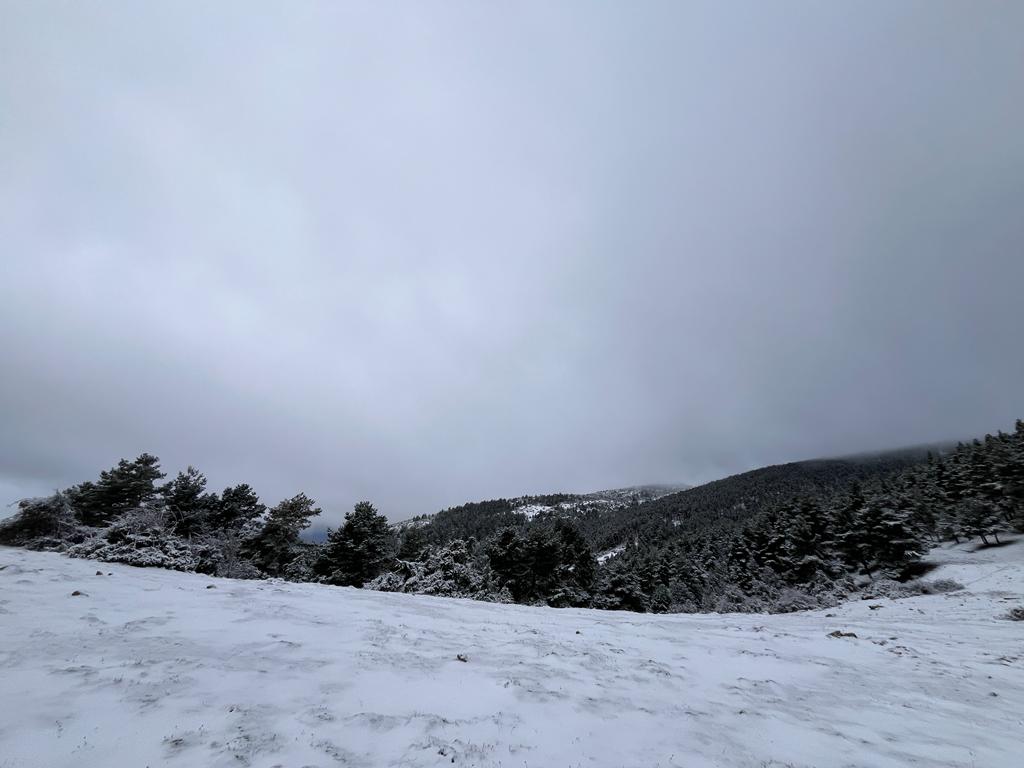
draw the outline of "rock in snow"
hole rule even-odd
[[[933,555],[944,563],[935,573],[966,585],[958,592],[884,601],[884,612],[858,601],[824,611],[782,615],[654,615],[526,607],[278,582],[217,581],[218,590],[206,590],[210,577],[114,565],[115,579],[92,582],[89,600],[67,600],[70,585],[92,576],[93,564],[52,554],[0,548],[0,767],[5,768],[192,766],[610,766],[892,767],[912,765],[1017,768],[1024,743],[1024,637],[1020,623],[999,618],[1024,594],[1024,544],[972,552],[952,547]],[[840,643],[826,636],[838,625],[859,639]]]

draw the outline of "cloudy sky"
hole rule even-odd
[[[338,515],[365,497],[396,519],[479,498],[657,482],[706,480],[767,463],[982,434],[1024,417],[1024,2],[752,2],[34,3],[0,0],[0,503],[89,478],[121,457],[156,452],[168,468],[200,467],[216,487],[248,480],[270,503],[303,489]]]

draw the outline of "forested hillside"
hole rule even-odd
[[[761,468],[690,488],[683,486],[644,486],[585,494],[553,494],[473,502],[397,523],[395,528],[403,537],[407,554],[418,546],[444,544],[457,539],[485,540],[504,528],[526,525],[537,518],[559,517],[571,520],[595,552],[607,551],[634,539],[667,540],[717,528],[731,528],[746,521],[757,511],[802,494],[826,492],[858,479],[862,481],[925,461],[930,451],[952,450],[955,443],[854,457],[793,462]]]
[[[539,515],[551,515],[571,519],[587,529],[594,529],[598,522],[624,510],[629,510],[687,488],[687,485],[648,485],[608,490],[585,494],[568,494],[564,493],[526,496],[469,503],[446,509],[432,515],[422,515],[396,524],[395,528],[402,533],[420,529],[413,537],[422,543],[442,544],[455,539],[485,539],[505,527],[526,523]]]
[[[929,449],[912,449],[862,457],[795,462],[770,466],[735,475],[650,501],[641,505],[617,510],[606,516],[586,521],[583,526],[584,533],[596,550],[605,550],[639,537],[649,540],[664,540],[684,537],[715,528],[729,528],[744,522],[759,511],[798,495],[827,493],[854,480],[863,481],[910,466],[927,458]]]
[[[510,499],[505,498],[468,503],[443,510],[433,515],[424,515],[399,524],[397,528],[402,531],[418,529],[419,535],[425,543],[438,544],[459,538],[485,538],[504,527],[528,522],[529,518],[522,510],[537,506],[552,507],[564,503],[576,501],[579,497],[571,494],[550,494],[546,495],[527,496]]]
[[[659,498],[612,495],[526,497],[465,505],[392,528],[369,502],[360,502],[323,544],[304,542],[299,535],[321,510],[302,492],[268,509],[248,484],[210,492],[204,476],[191,466],[166,483],[157,458],[146,454],[101,473],[100,477],[44,498],[21,501],[17,516],[0,524],[0,543],[65,552],[73,556],[245,578],[275,577],[386,590],[524,603],[650,611],[781,611],[832,604],[855,590],[899,591],[898,582],[917,572],[923,553],[937,542],[975,538],[986,546],[1010,528],[1024,529],[1024,422],[1018,421],[1015,429],[930,455],[912,451],[873,457],[815,461],[769,467]]]
[[[620,556],[610,560],[604,570],[606,597],[622,607],[637,610],[790,610],[824,604],[856,588],[885,589],[889,580],[901,580],[915,573],[921,557],[934,544],[977,537],[983,544],[998,543],[999,530],[1024,529],[1024,423],[1017,421],[1015,433],[990,436],[957,447],[944,456],[930,455],[926,461],[906,464],[913,454],[845,469],[836,474],[836,462],[811,462],[815,470],[825,470],[829,481],[812,484],[792,496],[771,491],[769,499],[752,509],[745,503],[744,517],[726,514],[716,522],[710,514],[702,524],[677,535],[653,524],[633,537]],[[691,492],[667,499],[670,503]]]

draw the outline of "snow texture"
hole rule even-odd
[[[554,507],[548,505],[532,504],[527,504],[516,507],[513,511],[515,513],[522,514],[527,520],[531,520],[539,514],[544,513],[549,513],[553,511]]]
[[[621,554],[625,551],[625,545],[621,544],[613,548],[598,554],[596,558],[598,562],[602,564],[615,557]]]
[[[965,589],[904,599],[868,599],[825,610],[783,615],[644,615],[604,611],[547,609],[269,581],[249,582],[72,559],[54,554],[0,547],[0,767],[285,766],[639,766],[864,767],[942,766],[1019,767],[1024,753],[1024,625],[1000,617],[1024,603],[1024,543],[975,551],[961,545],[931,555],[943,564],[926,579],[956,579]]]

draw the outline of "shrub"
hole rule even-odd
[[[50,549],[61,548],[59,543],[75,532],[78,527],[74,511],[66,493],[58,492],[48,497],[25,499],[18,502],[18,512],[10,518],[0,522],[0,543],[17,546],[24,546],[35,549]]]

